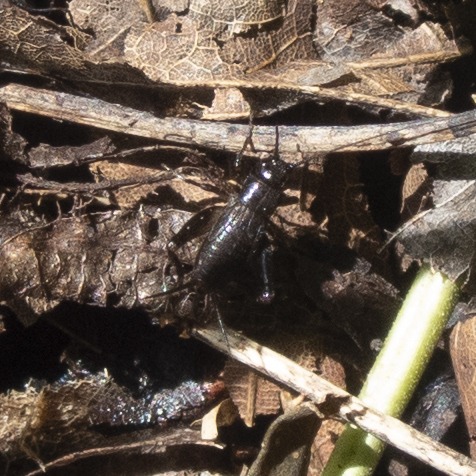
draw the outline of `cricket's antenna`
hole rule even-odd
[[[218,323],[225,342],[227,347],[228,353],[233,358],[232,354],[231,349],[227,335],[223,322],[215,297],[213,293],[212,298],[212,299],[216,313]]]
[[[150,299],[159,297],[172,295],[189,288],[198,283],[197,282],[197,281],[193,279],[185,283],[170,290],[158,293],[153,294],[146,297],[143,299]]]
[[[279,152],[279,126],[277,125],[276,124],[275,129],[276,131],[275,138],[274,157],[277,158],[279,157],[278,150]]]
[[[248,135],[240,151],[237,155],[235,159],[234,166],[235,169],[239,169],[240,164],[245,151],[249,147],[254,154],[256,151],[253,144],[252,138],[254,126],[253,122],[254,116],[251,110],[249,118],[249,130]]]

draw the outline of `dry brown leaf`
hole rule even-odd
[[[249,104],[245,101],[241,92],[236,88],[217,88],[215,91],[215,96],[211,107],[205,107],[203,110],[202,119],[207,120],[238,119],[244,119],[249,117],[251,111]]]
[[[281,405],[279,396],[280,390],[275,384],[258,375],[247,367],[233,360],[228,360],[225,366],[224,373],[225,384],[232,400],[238,408],[241,417],[248,426],[254,426],[254,416],[276,414],[279,410]]]
[[[221,426],[230,426],[238,417],[238,409],[230,398],[229,398],[221,402],[206,414],[202,419],[201,432],[201,436],[203,440],[215,440],[218,436],[218,428]]]
[[[465,321],[458,322],[451,333],[450,344],[450,350],[464,414],[470,438],[470,449],[472,457],[475,458],[476,454],[476,444],[475,440],[476,434],[476,390],[475,386],[476,368],[476,317],[471,313]]]
[[[311,451],[311,458],[308,472],[308,476],[321,475],[324,468],[334,449],[337,440],[346,425],[336,420],[327,419],[322,421],[322,422],[312,446]]]
[[[145,175],[149,176],[153,174],[159,175],[160,173],[155,170],[151,171],[144,167],[130,164],[113,161],[102,161],[99,165],[95,164],[90,166],[90,170],[98,177],[108,180],[119,180],[127,178],[136,178],[139,182]],[[142,198],[155,191],[157,184],[147,184],[145,185],[121,188],[111,193],[114,202],[124,209],[136,207],[138,203]]]
[[[360,181],[359,162],[356,156],[349,155],[336,155],[328,158],[324,166],[324,174],[321,194],[327,198],[320,204],[327,218],[328,239],[331,243],[348,247],[356,252],[358,256],[368,261],[383,276],[389,276],[388,263],[388,250],[384,250],[381,254],[377,253],[383,243],[381,232],[379,228],[375,223],[369,210],[367,198],[363,191],[363,186]]]
[[[111,83],[122,82],[137,84],[148,84],[147,80],[141,72],[121,63],[96,63],[91,60],[88,55],[80,50],[79,46],[69,46],[69,41],[74,39],[70,34],[71,29],[59,26],[51,22],[42,21],[41,17],[33,17],[23,10],[12,6],[0,8],[0,52],[2,59],[17,67],[36,73],[72,79],[78,81],[85,80]]]
[[[429,197],[431,190],[431,181],[424,165],[422,164],[415,164],[409,170],[405,178],[402,191],[402,197],[401,218],[403,222],[425,209],[429,203]]]
[[[152,24],[137,24],[128,35],[125,44],[124,57],[128,63],[141,70],[154,81],[180,80],[185,81],[204,81],[222,77],[226,78],[239,74],[239,68],[234,65],[227,64],[220,58],[219,47],[201,36],[202,32],[198,31],[196,23],[189,17],[178,17],[172,13],[165,21]]]
[[[358,58],[342,66],[348,59],[326,56],[317,45],[319,37],[312,38],[313,6],[311,0],[291,0],[283,11],[283,1],[241,4],[233,9],[208,0],[192,1],[188,9],[180,2],[160,2],[155,5],[154,22],[150,22],[152,9],[148,8],[146,13],[137,1],[97,3],[86,0],[75,0],[69,5],[76,24],[92,33],[91,37],[70,27],[59,27],[31,16],[16,7],[0,10],[0,16],[6,27],[0,30],[0,51],[7,62],[13,67],[48,75],[84,82],[82,88],[97,94],[102,85],[113,84],[151,85],[155,81],[189,86],[242,87],[259,96],[263,88],[283,89],[282,94],[267,95],[264,101],[255,99],[254,107],[262,114],[268,114],[320,96],[327,101],[331,98],[370,104],[378,107],[403,106],[398,101],[438,105],[448,92],[450,80],[442,74],[432,74],[435,62],[451,60],[461,55],[453,42],[447,40],[439,27],[429,23],[414,29],[396,27],[393,22],[377,11],[374,16],[366,10],[354,25],[339,41],[344,41],[340,50],[359,50]],[[193,98],[187,106],[183,103],[170,104],[168,112],[198,114],[197,103],[206,104],[207,100],[201,96],[199,101]],[[319,25],[332,25],[333,8],[339,9],[338,4],[319,12]],[[371,47],[367,33],[383,30],[381,23],[391,30]],[[308,70],[322,70],[323,63],[318,56],[327,61],[325,68],[338,70],[327,74],[328,80],[322,78],[320,73],[312,75]],[[389,35],[404,39],[392,51],[385,42]],[[160,109],[165,101],[157,94],[158,104],[141,104],[141,108]],[[326,91],[319,88],[310,88],[308,84],[320,84],[338,89]],[[122,92],[121,100],[130,104],[132,95]],[[397,100],[377,99],[369,95],[391,97]],[[100,94],[111,95],[105,86]],[[363,23],[362,32],[357,25],[361,19]],[[339,23],[335,28],[340,32],[344,30]],[[55,58],[61,58],[59,66]]]
[[[72,0],[69,4],[69,8],[76,24],[82,29],[86,31],[94,31],[94,35],[91,38],[86,51],[91,59],[99,61],[110,61],[115,58],[119,59],[123,56],[124,44],[125,39],[131,28],[139,23],[147,23],[147,16],[137,0],[110,0],[103,2],[99,2],[91,0]]]
[[[282,388],[233,360],[228,360],[225,367],[224,376],[225,384],[232,399],[238,408],[241,416],[245,421],[247,425],[252,426],[254,417],[260,415],[276,414],[281,407],[280,394]],[[307,336],[291,335],[287,333],[277,332],[268,343],[277,351],[291,358],[306,369],[313,371],[339,386],[345,387],[345,374],[342,365],[330,355],[326,355],[321,336]]]
[[[52,309],[67,297],[78,302],[94,303],[105,306],[110,292],[116,293],[119,299],[119,305],[131,308],[137,306],[141,300],[144,306],[152,306],[155,299],[148,297],[163,291],[164,267],[168,261],[165,246],[189,217],[190,213],[166,209],[155,216],[160,223],[156,242],[151,242],[145,232],[152,217],[140,211],[112,212],[96,215],[94,223],[87,216],[62,218],[52,223],[28,221],[28,217],[18,214],[16,219],[4,218],[1,229],[3,241],[0,251],[0,259],[3,268],[2,281],[3,298],[26,326],[31,325],[43,313]],[[196,244],[191,243],[181,250],[183,257],[196,253]]]
[[[148,180],[155,176],[159,177],[164,172],[148,166],[138,165],[114,161],[103,161],[98,165],[95,164],[90,167],[92,172],[103,178],[110,180],[135,179],[139,182]],[[122,208],[135,208],[139,202],[150,194],[154,193],[159,185],[151,183],[137,186],[122,187],[115,191],[111,192],[114,197],[116,203]],[[192,202],[197,203],[216,198],[216,194],[212,192],[208,192],[199,186],[188,183],[180,178],[164,181],[161,185],[167,184],[173,190],[187,203]]]
[[[28,165],[33,169],[42,169],[50,167],[55,167],[69,165],[78,165],[89,157],[91,158],[112,153],[116,149],[108,137],[104,137],[92,143],[76,147],[67,146],[59,147],[54,147],[48,144],[42,144],[31,149],[28,153]]]
[[[433,208],[420,213],[407,222],[396,234],[404,253],[404,259],[421,260],[427,261],[433,268],[443,271],[450,279],[454,280],[471,269],[474,255],[473,237],[475,224],[475,203],[476,184],[475,180],[436,180],[434,184]]]
[[[323,60],[339,64],[344,62],[360,81],[351,83],[348,90],[365,94],[388,95],[406,101],[431,105],[440,103],[449,92],[450,84],[448,80],[436,81],[437,87],[427,91],[430,74],[437,66],[435,59],[431,60],[431,56],[443,52],[455,52],[459,51],[454,41],[448,39],[440,26],[429,22],[423,23],[417,28],[404,27],[395,23],[392,19],[382,13],[385,6],[382,2],[378,6],[353,0],[344,3],[333,0],[319,4],[317,13],[319,17],[314,34],[316,49]],[[417,64],[426,56],[431,64]]]
[[[321,423],[314,407],[310,404],[303,404],[279,417],[271,425],[265,435],[260,453],[248,472],[248,476],[277,476],[300,475],[306,474],[309,465],[312,442]]]

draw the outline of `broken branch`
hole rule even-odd
[[[227,329],[228,343],[224,342],[222,332],[218,329],[210,327],[206,329],[197,329],[193,331],[196,337],[226,354],[231,354],[234,359],[291,388],[306,396],[319,406],[335,404],[336,414],[342,418],[418,459],[451,476],[476,476],[476,462],[435,441],[400,421],[372,408],[353,396],[300,366],[291,360],[239,334]]]
[[[132,135],[183,144],[206,147],[221,150],[225,149],[231,152],[239,152],[249,133],[249,127],[244,125],[187,119],[167,118],[158,118],[149,113],[95,99],[86,98],[72,95],[11,84],[0,89],[0,100],[13,109]],[[339,126],[305,127],[279,126],[280,153],[296,154],[299,150],[304,153],[365,151],[391,149],[449,140],[476,133],[476,111],[470,111],[448,117],[425,119],[403,123],[343,127]],[[253,138],[254,146],[258,153],[272,153],[275,143],[275,128],[270,126],[255,126]]]

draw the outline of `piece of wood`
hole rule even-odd
[[[334,414],[372,434],[375,436],[443,472],[452,476],[476,476],[476,462],[437,442],[398,420],[371,408],[355,397],[295,363],[289,359],[237,333],[227,329],[227,342],[225,342],[220,329],[211,327],[204,329],[197,329],[192,332],[196,337],[224,353],[232,356],[236,360],[260,372],[264,375],[304,395],[314,402],[323,413]]]
[[[187,145],[204,147],[238,153],[244,144],[249,132],[249,126],[236,124],[173,118],[158,118],[149,113],[95,99],[81,97],[68,94],[11,84],[0,89],[0,102],[4,102],[11,109],[37,114],[60,120],[65,120],[117,132]],[[279,150],[281,154],[341,152],[382,150],[443,141],[476,133],[476,110],[448,117],[425,119],[403,123],[341,127],[337,126],[309,127],[279,126]],[[270,153],[274,150],[276,129],[271,126],[255,126],[253,133],[253,144],[258,154]]]

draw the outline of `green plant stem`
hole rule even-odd
[[[438,272],[433,272],[427,267],[423,267],[419,272],[410,290],[383,346],[371,370],[359,396],[365,403],[391,416],[399,418],[407,405],[440,337],[459,295],[459,286]],[[371,475],[383,452],[385,445],[382,441],[352,425],[348,424],[339,438],[333,453],[324,471],[322,476],[362,476]]]

